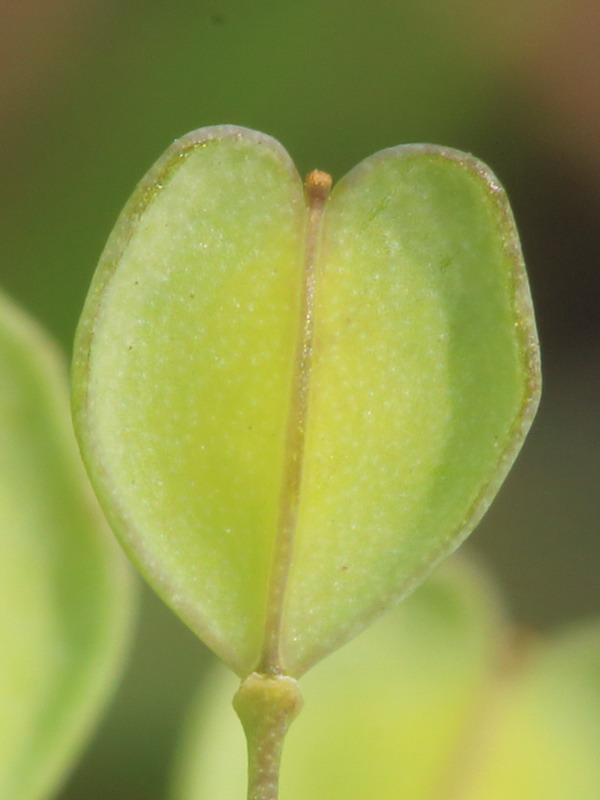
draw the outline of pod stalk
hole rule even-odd
[[[297,681],[289,676],[253,673],[243,680],[233,700],[233,706],[243,726],[247,741],[248,763],[248,800],[278,800],[279,792],[279,770],[284,739],[290,725],[301,709],[302,701]]]

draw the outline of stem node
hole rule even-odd
[[[248,753],[248,800],[278,800],[279,769],[284,738],[291,723],[301,709],[302,701],[297,682],[294,678],[284,675],[269,675],[255,672],[243,680],[233,700],[234,708],[243,726],[247,741]]]

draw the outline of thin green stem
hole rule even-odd
[[[278,800],[279,771],[284,738],[291,723],[300,711],[302,704],[301,698],[296,680],[288,676],[252,673],[242,683],[233,700],[234,707],[242,723],[247,740],[248,760],[248,800]]]

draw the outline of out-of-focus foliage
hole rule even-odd
[[[597,800],[600,784],[600,626],[596,623],[575,625],[545,642],[536,642],[523,653],[499,685],[497,698],[491,706],[488,724],[481,730],[481,756],[468,766],[464,793],[459,796],[465,800],[504,800],[508,795],[515,800]]]
[[[123,559],[115,546],[89,488],[78,455],[70,423],[65,364],[41,331],[2,295],[0,302],[0,715],[0,798],[4,800],[39,800],[53,794],[108,697],[120,666],[130,614],[130,584]]]
[[[483,576],[455,558],[377,625],[316,668],[302,681],[305,707],[290,731],[282,768],[282,800],[316,800],[380,798],[384,800],[506,800],[507,796],[525,800],[596,800],[600,776],[597,754],[600,743],[600,626],[594,625],[572,631],[545,643],[511,641],[493,593]],[[235,689],[235,681],[219,667],[204,685],[189,720],[179,757],[171,800],[200,800],[208,796],[232,800],[243,796],[245,772],[241,726],[226,702]]]

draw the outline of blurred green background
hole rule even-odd
[[[537,311],[544,358],[545,393],[539,415],[524,450],[499,497],[469,545],[487,558],[505,589],[512,612],[522,624],[544,630],[600,611],[600,419],[597,411],[600,397],[600,5],[594,0],[428,0],[302,0],[193,0],[32,0],[27,3],[8,0],[0,8],[0,278],[2,285],[69,349],[76,321],[96,262],[114,220],[137,181],[172,140],[192,128],[230,122],[259,129],[281,140],[303,173],[317,166],[338,177],[371,152],[404,142],[434,142],[470,151],[491,165],[508,190],[522,236]],[[170,760],[183,713],[210,659],[201,644],[146,590],[133,657],[119,695],[60,799],[152,800],[164,797]]]

